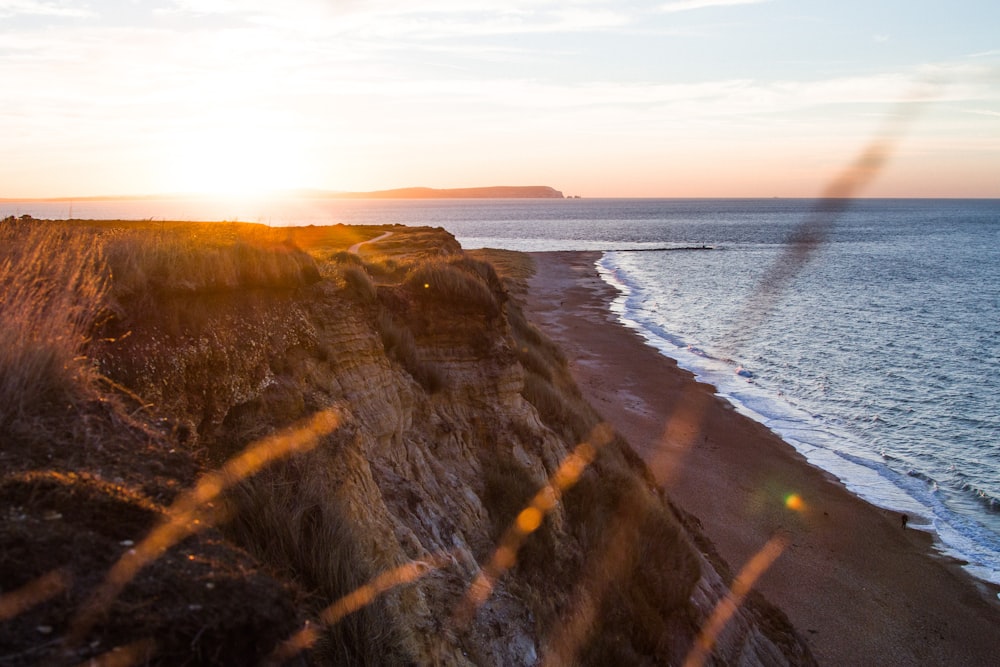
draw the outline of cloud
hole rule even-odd
[[[712,7],[718,7],[757,4],[771,1],[769,0],[675,0],[667,3],[660,6],[660,11],[671,13],[676,12],[688,11]]]
[[[985,116],[992,117],[996,117],[1000,118],[1000,112],[986,109],[963,109],[962,112],[968,114]]]
[[[39,0],[0,0],[0,18],[6,18],[14,16],[39,16],[73,18],[89,17],[94,15],[92,11],[84,8],[71,6],[79,3],[59,2],[46,2]]]
[[[591,31],[615,28],[631,22],[636,10],[620,9],[619,4],[603,0],[579,0],[567,3],[550,0],[429,0],[419,3],[397,0],[348,1],[331,3],[320,0],[290,0],[280,3],[261,0],[173,0],[171,8],[157,11],[162,15],[227,16],[231,19],[309,34],[323,33],[384,38],[410,37],[432,40],[448,37],[461,37]]]

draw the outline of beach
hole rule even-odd
[[[532,253],[536,270],[526,297],[528,317],[565,350],[574,376],[584,395],[603,417],[630,442],[677,505],[697,517],[720,553],[736,572],[775,535],[784,535],[788,546],[755,587],[785,611],[823,665],[993,664],[1000,653],[1000,604],[996,587],[975,580],[954,561],[936,554],[929,534],[903,526],[901,515],[875,507],[850,494],[833,476],[808,464],[802,456],[765,427],[741,415],[706,386],[643,341],[635,332],[618,324],[609,306],[616,292],[600,278],[594,266],[599,252]]]

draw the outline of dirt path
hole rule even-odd
[[[369,244],[373,244],[383,240],[393,235],[392,231],[386,232],[375,238],[353,244],[347,251],[352,254],[359,254],[360,248],[365,245]]]

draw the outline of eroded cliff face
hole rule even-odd
[[[164,296],[153,313],[136,320],[123,311],[100,354],[101,371],[145,400],[149,411],[169,421],[177,445],[196,452],[206,467],[218,466],[256,439],[326,408],[340,414],[340,426],[313,451],[275,462],[237,486],[227,499],[230,517],[222,532],[279,574],[313,595],[307,615],[319,619],[324,608],[382,574],[416,561],[421,577],[395,586],[325,630],[322,639],[304,654],[319,663],[474,665],[540,665],[558,631],[580,614],[583,600],[597,610],[572,652],[575,664],[672,664],[683,660],[698,631],[726,593],[729,575],[690,519],[671,508],[620,439],[603,442],[596,460],[520,549],[516,564],[497,579],[494,588],[472,615],[462,614],[464,599],[518,513],[591,429],[589,423],[575,430],[557,417],[574,411],[541,404],[539,391],[549,387],[557,404],[564,380],[543,369],[525,370],[524,344],[510,325],[515,305],[494,275],[461,264],[465,276],[485,287],[492,299],[469,299],[435,284],[388,280],[365,294],[332,277],[301,288]],[[811,656],[781,613],[755,597],[733,617],[711,658],[723,664],[811,664]],[[638,516],[624,535],[630,543],[609,587],[587,593],[623,506]],[[413,343],[408,357],[394,347],[400,339]]]

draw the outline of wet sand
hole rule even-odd
[[[826,665],[991,665],[1000,660],[1000,603],[997,588],[974,580],[955,563],[934,552],[929,534],[901,527],[900,515],[874,507],[852,495],[832,476],[816,468],[765,427],[737,413],[707,386],[647,345],[636,333],[618,324],[608,306],[615,293],[596,273],[597,253],[532,253],[537,268],[526,297],[530,319],[564,348],[580,388],[605,419],[630,441],[678,505],[697,516],[711,539],[735,572],[779,530],[788,536],[789,546],[756,587],[782,608],[809,643],[819,663]]]

